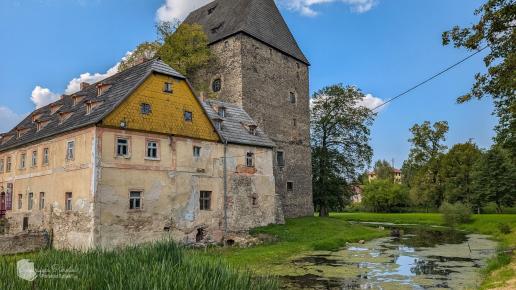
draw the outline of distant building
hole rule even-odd
[[[361,203],[363,198],[363,189],[361,185],[355,185],[354,187],[353,185],[353,190],[354,194],[355,195],[351,196],[351,202],[354,203]]]
[[[393,177],[393,182],[399,184],[401,184],[402,180],[402,175],[401,170],[394,168],[392,169]],[[375,180],[378,178],[376,173],[373,171],[368,173],[368,181],[371,182],[374,180]]]

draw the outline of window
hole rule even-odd
[[[141,191],[131,191],[130,194],[130,200],[129,208],[132,209],[141,209],[141,205],[142,193]]]
[[[218,119],[220,120],[214,120],[215,126],[217,130],[222,130],[222,120]]]
[[[212,88],[213,92],[219,92],[221,89],[221,80],[222,79],[218,78],[214,80],[213,80],[212,84]]]
[[[192,112],[186,111],[184,113],[184,121],[188,122],[192,122],[193,118],[193,116]]]
[[[27,231],[28,229],[29,221],[29,217],[23,217],[22,228],[23,231]]]
[[[277,151],[276,156],[277,161],[277,165],[281,167],[285,166],[284,152],[282,151]]]
[[[28,210],[32,210],[33,206],[33,194],[32,192],[28,194]]]
[[[71,192],[67,192],[65,195],[65,210],[67,211],[71,211],[72,209],[72,194]]]
[[[13,183],[7,183],[7,187],[5,199],[5,209],[8,210],[12,210],[13,206]]]
[[[210,191],[201,191],[200,194],[200,210],[210,210],[211,208],[211,198],[212,192]]]
[[[0,159],[0,173],[3,173],[4,171],[4,159],[2,159],[4,158]]]
[[[39,201],[39,209],[41,210],[45,208],[45,194],[44,192],[40,192]]]
[[[26,154],[24,153],[22,153],[20,157],[20,169],[24,169],[26,166]]]
[[[220,24],[215,27],[212,28],[211,31],[214,35],[215,34],[224,26],[224,22],[221,22]]]
[[[289,102],[292,104],[295,104],[296,102],[296,96],[294,92],[290,92],[289,98]]]
[[[32,153],[31,164],[32,167],[36,167],[37,165],[37,151],[33,151]]]
[[[7,157],[6,162],[6,172],[11,172],[12,166],[12,161],[11,157]]]
[[[223,118],[225,117],[226,112],[226,108],[224,107],[218,107],[218,108],[217,112],[220,117]]]
[[[249,125],[249,133],[252,135],[256,136],[257,134],[257,126],[255,125]]]
[[[140,111],[142,115],[148,115],[152,113],[152,108],[150,104],[146,103],[141,103],[140,106]]]
[[[294,188],[294,183],[289,181],[288,183],[287,181],[287,190],[288,192],[292,192]]]
[[[86,106],[86,115],[92,114],[91,113],[93,109],[93,104],[91,103],[87,103]]]
[[[44,148],[43,151],[43,157],[42,164],[44,165],[48,165],[49,163],[49,148]]]
[[[22,194],[18,194],[18,210],[21,210],[22,208],[22,204],[23,206],[22,201],[23,203],[22,198],[23,198]]]
[[[124,138],[117,138],[116,153],[117,156],[125,157],[129,155],[129,140]]]
[[[164,85],[163,91],[167,93],[171,93],[173,92],[173,88],[172,83],[165,82]]]
[[[249,167],[254,167],[254,153],[250,152],[249,151],[246,155],[246,166]]]
[[[66,159],[69,160],[73,160],[74,158],[74,141],[69,141],[68,143],[67,141],[67,146]]]
[[[293,121],[293,127],[297,127],[297,119],[294,118]]]
[[[252,206],[258,206],[258,200],[257,196],[253,196],[251,197],[252,201]]]
[[[152,141],[147,141],[147,153],[146,157],[149,158],[154,159],[158,159],[159,155],[158,154],[158,142],[156,141],[154,141],[150,140]]]
[[[201,147],[195,146],[193,148],[193,155],[195,158],[199,158],[201,154]]]

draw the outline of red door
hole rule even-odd
[[[0,195],[0,217],[3,217],[5,214],[6,210],[5,195],[6,197],[5,192],[1,192]]]

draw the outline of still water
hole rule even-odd
[[[487,236],[439,228],[424,227],[391,228],[391,237],[382,238],[361,244],[350,244],[338,251],[332,252],[326,251],[310,252],[293,259],[289,268],[296,269],[282,278],[287,289],[394,289],[398,290],[407,289],[476,289],[480,282],[480,270],[485,264],[487,259],[495,254],[496,243]]]

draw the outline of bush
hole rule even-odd
[[[510,234],[511,232],[511,227],[507,224],[503,223],[499,223],[501,224],[498,224],[498,228],[501,233],[504,234]]]
[[[449,226],[454,226],[460,224],[468,223],[472,221],[472,213],[470,208],[466,205],[459,202],[454,204],[452,204],[445,202],[440,208],[441,213],[445,224]]]

